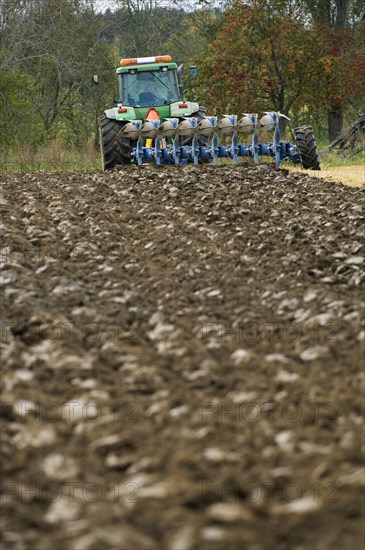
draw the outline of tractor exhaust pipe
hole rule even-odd
[[[177,75],[179,91],[180,96],[180,100],[182,101],[184,100],[183,81],[183,77],[184,65],[182,64],[180,64],[177,69]]]

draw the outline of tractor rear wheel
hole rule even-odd
[[[100,140],[102,167],[103,171],[111,169],[118,165],[129,164],[131,163],[131,140],[120,136],[120,131],[122,127],[122,124],[113,119],[109,119],[106,115],[102,115],[99,120]]]
[[[295,134],[297,146],[299,151],[302,164],[303,168],[308,169],[316,170],[320,170],[320,164],[319,157],[313,131],[311,126],[304,126],[295,128]]]

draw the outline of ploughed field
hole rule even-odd
[[[350,549],[363,547],[363,353],[364,341],[363,312],[364,262],[362,214],[365,190],[321,181],[306,174],[261,167],[127,167],[115,172],[14,174],[3,176],[1,282],[3,295],[2,366],[2,527],[4,548],[11,549],[232,549]]]

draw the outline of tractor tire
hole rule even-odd
[[[110,170],[118,165],[129,164],[131,163],[131,149],[132,147],[130,139],[119,136],[119,133],[122,127],[122,124],[103,115],[99,118],[100,141],[102,168],[103,171]]]
[[[300,156],[303,168],[307,169],[316,170],[320,170],[320,162],[316,144],[312,128],[311,126],[303,126],[301,127],[295,128],[295,133],[296,141]]]

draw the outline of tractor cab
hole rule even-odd
[[[121,60],[121,67],[117,69],[118,77],[118,100],[123,106],[136,107],[157,107],[171,104],[182,100],[177,74],[177,65],[171,62],[171,56],[161,56],[154,58],[147,58],[125,59]]]

